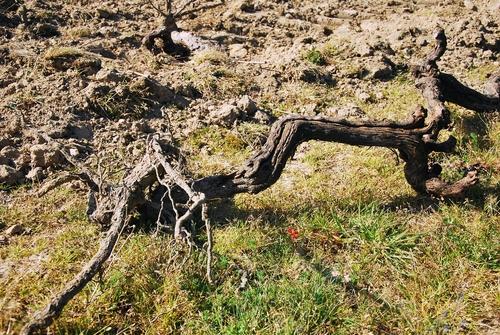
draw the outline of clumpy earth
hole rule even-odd
[[[187,57],[151,52],[140,45],[144,36],[160,26],[163,18],[147,1],[45,1],[1,0],[0,11],[0,333],[15,334],[33,311],[75,273],[96,247],[100,228],[85,218],[86,188],[78,181],[62,187],[39,199],[32,195],[46,179],[76,167],[68,159],[116,182],[144,155],[146,138],[154,133],[168,134],[182,151],[191,177],[235,169],[261,143],[274,119],[290,113],[400,119],[424,100],[414,87],[408,66],[419,63],[432,48],[434,28],[442,26],[448,37],[448,49],[438,66],[473,88],[487,93],[484,83],[499,69],[500,31],[500,1],[230,1],[191,13],[177,22],[181,31],[173,35],[174,41],[189,39],[198,45]],[[480,184],[458,203],[417,196],[407,185],[393,153],[386,149],[360,148],[334,144],[310,143],[302,144],[279,183],[258,196],[238,196],[234,202],[218,204],[212,218],[219,226],[215,230],[216,285],[209,285],[203,277],[203,238],[190,258],[181,246],[172,247],[170,235],[153,235],[145,223],[135,225],[126,235],[104,273],[71,304],[50,330],[54,333],[165,333],[290,334],[294,333],[383,334],[461,333],[496,334],[500,329],[496,315],[498,310],[499,160],[500,127],[497,115],[485,117],[451,106],[456,124],[452,132],[460,141],[455,155],[435,155],[453,180],[470,165],[479,162],[484,168]],[[290,226],[299,231],[299,237],[286,235]],[[156,1],[156,7],[165,8],[165,3]]]

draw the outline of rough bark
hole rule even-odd
[[[90,217],[102,224],[112,224],[97,253],[74,279],[41,311],[35,314],[32,321],[24,327],[22,334],[30,334],[49,325],[61,312],[64,307],[92,278],[110,255],[130,212],[139,205],[154,202],[154,192],[147,194],[146,189],[164,187],[164,178],[176,186],[169,194],[170,206],[155,206],[176,213],[165,217],[175,217],[175,237],[181,237],[180,230],[183,224],[192,218],[195,212],[208,201],[220,198],[228,198],[240,193],[257,193],[273,185],[279,178],[289,158],[293,156],[298,145],[309,140],[328,141],[356,145],[384,147],[398,150],[405,163],[404,172],[407,181],[415,191],[442,197],[458,197],[478,181],[477,172],[473,170],[460,180],[450,184],[440,179],[441,166],[429,163],[429,153],[434,152],[453,152],[457,141],[452,137],[443,142],[436,142],[440,131],[451,126],[452,120],[445,103],[451,102],[480,113],[499,111],[499,77],[493,77],[493,94],[485,95],[465,86],[451,75],[440,72],[436,63],[446,50],[446,36],[441,29],[436,32],[436,46],[423,63],[413,69],[417,85],[427,102],[427,109],[420,107],[413,112],[408,120],[401,122],[365,120],[349,120],[316,116],[291,115],[281,118],[273,124],[265,144],[241,167],[232,173],[209,176],[192,181],[186,179],[172,167],[169,161],[175,160],[174,156],[167,156],[155,136],[151,141],[150,149],[143,160],[118,186],[110,187],[111,191],[98,201],[97,207]],[[165,199],[165,190],[161,190],[161,199]],[[207,214],[202,216],[207,220]]]
[[[123,185],[114,190],[112,197],[115,202],[115,206],[110,219],[111,225],[104,239],[100,242],[100,246],[96,254],[85,265],[82,269],[58,294],[53,297],[43,310],[41,310],[34,314],[31,321],[25,325],[21,332],[22,335],[32,334],[41,329],[48,327],[56,317],[58,317],[67,303],[84,288],[87,283],[92,279],[109,257],[127,220],[129,214],[141,201],[144,188],[150,183],[150,179],[154,169],[149,158],[147,156],[130,174]]]

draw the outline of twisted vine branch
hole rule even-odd
[[[480,113],[500,111],[500,81],[498,76],[492,77],[496,95],[485,95],[465,86],[451,75],[439,71],[437,63],[446,50],[446,36],[440,28],[436,33],[436,46],[421,65],[414,67],[413,72],[417,85],[427,102],[427,108],[419,107],[413,112],[408,120],[402,122],[359,120],[294,115],[281,118],[272,126],[266,142],[245,164],[233,173],[209,176],[193,181],[187,180],[172,168],[168,161],[175,158],[171,155],[167,156],[157,138],[153,138],[149,144],[154,150],[154,154],[147,154],[143,160],[123,181],[121,185],[115,186],[105,199],[101,199],[91,217],[102,224],[112,224],[97,253],[80,272],[42,311],[35,313],[33,319],[23,329],[22,334],[30,334],[50,325],[66,305],[92,278],[110,255],[130,212],[137,206],[153,202],[155,192],[147,193],[147,189],[152,188],[160,177],[178,186],[169,193],[170,206],[157,206],[177,213],[165,217],[175,217],[175,236],[179,237],[183,223],[188,222],[201,205],[205,208],[203,219],[207,220],[205,203],[214,199],[232,197],[239,193],[257,193],[273,185],[279,178],[288,160],[294,153],[299,144],[311,140],[317,140],[359,145],[385,147],[398,150],[405,163],[404,172],[407,181],[415,191],[442,197],[455,197],[463,195],[465,191],[478,181],[477,172],[473,170],[457,182],[448,183],[439,178],[441,166],[429,163],[429,154],[433,152],[453,152],[457,140],[451,136],[444,142],[437,141],[440,130],[451,128],[452,120],[444,102],[451,102]],[[161,199],[165,198],[165,190],[161,190]],[[183,212],[179,214],[177,205],[181,205]],[[164,186],[156,185],[157,190]]]

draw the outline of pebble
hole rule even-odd
[[[229,46],[229,53],[230,57],[237,58],[243,58],[247,56],[248,52],[244,44],[233,44]]]
[[[25,232],[25,230],[23,226],[19,224],[16,224],[12,226],[5,230],[5,234],[8,236],[11,236],[20,235]]]
[[[463,5],[464,3],[465,8],[466,8],[473,11],[477,11],[478,9],[476,5],[475,5],[473,1],[469,0],[464,0]]]

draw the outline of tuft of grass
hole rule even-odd
[[[305,273],[296,279],[283,278],[268,282],[263,275],[256,279],[255,286],[237,294],[227,286],[221,288],[217,295],[202,305],[201,315],[188,323],[186,327],[189,334],[205,333],[212,334],[252,334],[256,333],[275,334],[290,334],[295,333],[322,334],[332,332],[341,325],[350,322],[339,317],[350,307],[340,303],[342,294],[333,287],[327,284],[320,275],[312,273]]]
[[[112,88],[107,94],[95,96],[91,101],[93,109],[99,113],[102,114],[111,119],[117,119],[125,117],[133,119],[140,119],[146,115],[150,110],[150,100],[147,99],[147,93],[143,90],[134,88],[133,85],[129,85],[122,90],[118,92]]]
[[[249,91],[247,89],[250,85],[249,79],[242,74],[234,71],[231,68],[224,65],[214,65],[207,63],[202,63],[197,69],[187,71],[184,75],[185,80],[193,83],[193,84],[204,96],[209,97],[227,98],[241,95]]]
[[[206,63],[214,65],[219,65],[226,64],[229,60],[229,58],[227,54],[220,51],[214,50],[208,50],[203,52],[197,53],[192,57],[191,62],[196,65],[200,65],[201,64]]]
[[[84,26],[81,26],[77,27],[72,27],[67,30],[66,33],[70,38],[75,38],[73,39],[80,38],[86,38],[93,37],[94,35],[94,31],[88,27]]]
[[[304,55],[304,59],[315,65],[321,66],[326,64],[326,59],[321,52],[317,49],[313,48],[313,49],[306,51]]]
[[[470,68],[465,74],[468,80],[475,82],[473,83],[481,84],[485,82],[490,78],[488,77],[498,71],[498,68],[493,63],[489,63],[489,64],[482,65],[477,67]]]
[[[53,60],[59,58],[77,58],[82,56],[85,55],[85,52],[77,48],[71,47],[54,47],[49,49],[45,52],[44,57],[47,60]]]
[[[79,71],[82,73],[89,75],[95,74],[101,67],[101,59],[95,55],[77,48],[69,47],[53,47],[46,51],[43,57],[49,66],[60,71],[65,71],[69,69],[74,69]]]
[[[189,161],[191,171],[197,171],[198,175],[207,175],[213,173],[220,173],[221,171],[228,170],[237,165],[242,163],[248,156],[250,152],[246,142],[242,139],[240,135],[229,130],[216,126],[211,126],[199,129],[192,133],[187,140],[187,150],[191,151],[191,158]],[[213,158],[218,156],[218,160]]]

